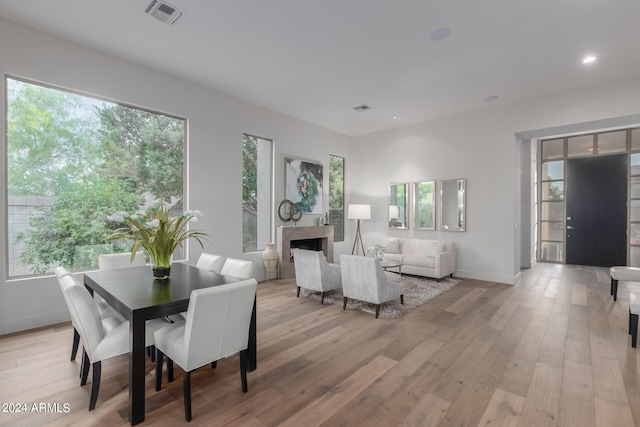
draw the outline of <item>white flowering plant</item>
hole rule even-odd
[[[384,246],[377,244],[373,245],[371,245],[367,248],[367,252],[372,256],[381,259],[384,257],[384,252],[386,248]]]
[[[124,222],[125,226],[114,231],[106,240],[132,239],[134,244],[131,250],[131,261],[141,246],[149,255],[152,265],[159,267],[170,267],[173,253],[177,246],[182,247],[185,240],[193,238],[203,247],[202,238],[208,235],[204,232],[196,230],[189,230],[185,227],[191,222],[197,222],[199,216],[204,215],[198,210],[188,210],[177,216],[172,216],[171,211],[181,199],[172,196],[170,202],[164,202],[153,195],[146,195],[144,204],[132,215],[124,211],[118,211],[106,217],[109,221]]]

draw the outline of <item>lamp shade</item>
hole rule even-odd
[[[389,208],[389,219],[395,219],[399,218],[400,214],[400,210],[399,206],[395,205],[390,205]]]
[[[370,205],[366,204],[348,204],[348,219],[371,219],[371,210]]]

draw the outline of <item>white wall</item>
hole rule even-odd
[[[105,97],[110,99],[186,117],[189,125],[188,170],[188,208],[203,210],[204,215],[197,226],[209,234],[205,251],[254,260],[259,268],[258,279],[264,274],[260,253],[242,254],[241,219],[242,134],[247,133],[272,139],[275,145],[275,204],[284,198],[284,156],[291,156],[316,160],[326,165],[324,185],[324,211],[328,210],[328,171],[329,153],[350,158],[348,138],[331,131],[246,103],[219,93],[24,27],[0,18],[0,71],[5,74],[26,78]],[[5,266],[2,261],[0,292],[0,334],[68,320],[62,296],[54,277],[6,281]],[[194,263],[201,250],[197,242],[190,242],[190,263]],[[0,223],[6,224],[6,197],[1,197]],[[305,216],[299,225],[315,224],[316,217]],[[1,226],[0,241],[6,241],[6,226]],[[0,188],[5,188],[5,174],[1,173]],[[0,116],[5,117],[4,102],[0,102]],[[5,259],[5,247],[3,243],[0,258]],[[5,135],[3,118],[0,133]],[[3,83],[0,98],[5,99]],[[5,158],[4,143],[0,157]],[[276,226],[281,225],[276,218]]]
[[[364,246],[381,241],[387,235],[440,239],[457,242],[458,251],[456,275],[511,284],[516,283],[519,278],[521,242],[520,222],[521,200],[520,176],[531,172],[522,170],[521,151],[522,140],[579,131],[584,132],[618,126],[640,124],[640,77],[505,105],[497,104],[482,110],[354,138],[353,159],[358,165],[357,171],[352,168],[347,169],[348,203],[371,203],[373,220],[363,223]],[[389,231],[385,225],[389,182],[413,182],[426,179],[441,179],[467,178],[467,232],[417,231]],[[531,227],[528,219],[525,227]]]

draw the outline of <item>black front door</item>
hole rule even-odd
[[[627,154],[567,159],[566,204],[566,264],[572,264],[609,267],[615,265],[626,265],[627,194]]]

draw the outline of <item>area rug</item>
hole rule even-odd
[[[461,281],[453,278],[444,278],[439,281],[423,277],[403,275],[401,279],[405,286],[404,301],[404,305],[401,304],[399,298],[382,304],[380,308],[379,318],[397,318],[443,293],[457,285]],[[347,305],[347,310],[358,310],[374,314],[375,316],[375,304],[349,299]],[[325,293],[324,304],[330,304],[343,305],[343,300],[342,288]],[[308,297],[320,301],[321,293],[307,289],[301,288],[300,297]]]

